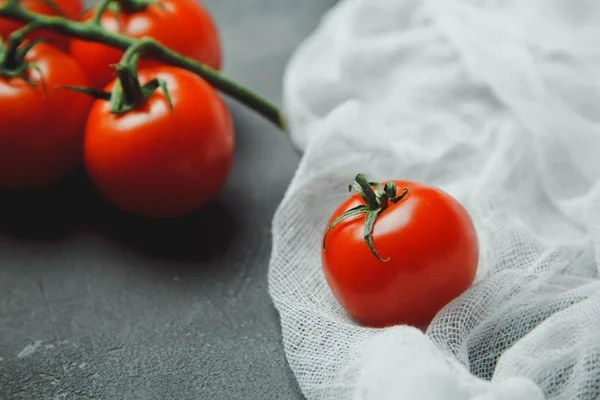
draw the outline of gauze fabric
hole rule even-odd
[[[287,68],[284,83],[284,102],[294,144],[304,153],[299,168],[273,220],[273,247],[269,273],[269,291],[280,315],[286,356],[306,399],[398,400],[403,399],[485,400],[542,399],[596,399],[600,394],[600,191],[600,2],[577,0],[343,0],[330,10],[314,33],[296,51]],[[376,329],[361,327],[348,316],[334,298],[323,276],[320,245],[327,220],[348,194],[347,185],[361,172],[374,182],[395,179],[415,180],[439,187],[459,200],[472,216],[479,236],[481,256],[474,286],[442,310],[425,331],[405,326]]]

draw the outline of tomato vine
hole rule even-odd
[[[26,28],[13,32],[7,42],[20,43],[28,33],[34,30],[49,30],[69,37],[91,42],[101,43],[118,49],[127,50],[133,46],[146,57],[161,61],[166,64],[193,72],[205,80],[216,89],[233,98],[261,115],[284,131],[286,130],[286,123],[285,116],[276,106],[244,86],[226,77],[222,74],[206,65],[184,56],[153,39],[148,37],[138,39],[107,31],[98,22],[98,18],[83,22],[72,21],[59,16],[47,16],[27,10],[20,6],[18,0],[6,0],[0,7],[0,17],[22,22],[27,24]],[[109,0],[101,1],[97,15],[101,15],[102,10],[106,8]]]

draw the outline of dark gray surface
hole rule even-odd
[[[301,399],[301,395],[284,356],[278,318],[267,292],[267,270],[271,244],[270,221],[300,159],[288,141],[266,121],[228,100],[236,121],[237,141],[235,164],[231,177],[215,202],[190,217],[175,221],[150,223],[119,213],[99,198],[82,175],[40,196],[15,199],[0,198],[0,399],[7,399],[178,399]],[[225,73],[280,104],[282,71],[293,49],[315,27],[322,12],[333,4],[335,0],[205,0],[220,27],[225,53]]]

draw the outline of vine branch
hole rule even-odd
[[[67,36],[85,41],[100,43],[123,50],[127,50],[133,45],[146,56],[176,67],[182,68],[197,74],[218,90],[240,102],[261,115],[283,130],[287,129],[285,117],[281,111],[274,105],[254,92],[230,79],[213,69],[190,58],[185,57],[151,38],[136,39],[123,35],[107,31],[98,23],[101,13],[95,14],[93,19],[85,22],[72,21],[62,17],[48,16],[31,12],[21,7],[16,0],[6,0],[0,7],[0,17],[32,24],[30,31],[40,29],[50,30]],[[106,8],[107,0],[100,3],[101,8]]]
[[[99,4],[98,3],[94,12],[91,20],[93,24],[100,26],[101,24],[101,18],[104,13],[108,8],[112,0],[101,0]]]

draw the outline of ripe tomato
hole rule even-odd
[[[391,192],[401,196],[397,203],[384,199],[387,206],[377,215],[372,232],[373,252],[367,243],[365,228],[367,212],[358,212],[340,222],[325,234],[322,255],[322,261],[326,279],[334,295],[351,316],[360,323],[368,326],[379,327],[401,324],[423,327],[448,303],[469,288],[475,277],[479,257],[477,235],[469,215],[459,202],[441,190],[419,183],[407,181],[392,181],[396,184]],[[365,200],[360,193],[352,196],[340,205],[329,220],[328,227],[348,210],[358,206],[365,206]]]
[[[88,84],[84,72],[73,58],[57,49],[45,44],[37,44],[28,53],[24,61],[36,63],[42,74],[32,68],[27,71],[28,78],[36,82],[37,86],[31,86],[21,78],[0,76],[0,190],[16,190],[37,189],[60,180],[81,164],[81,158],[83,129],[92,100],[86,96],[55,85],[67,85],[84,86]],[[47,88],[47,95],[43,91],[42,78]]]
[[[84,146],[84,157],[86,166],[93,183],[108,200],[123,210],[143,216],[156,217],[174,217],[183,215],[206,203],[215,196],[227,178],[231,167],[234,147],[233,124],[227,107],[214,89],[202,79],[191,72],[167,66],[157,66],[139,70],[140,83],[144,84],[157,77],[166,81],[174,109],[173,114],[161,89],[156,91],[138,108],[122,114],[111,114],[109,101],[99,100],[93,104],[86,126]],[[106,89],[112,89],[113,82]]]
[[[20,5],[24,8],[32,12],[38,13],[51,16],[58,15],[63,16],[70,19],[74,19],[78,18],[83,9],[83,4],[81,0],[53,0],[55,8],[50,6],[41,0],[20,0]],[[53,32],[40,30],[34,32],[27,37],[31,38],[46,37],[51,39],[51,43],[64,50],[68,50],[68,39]],[[15,30],[23,26],[23,23],[7,19],[0,18],[0,36],[5,39]],[[0,0],[1,5],[6,0]]]
[[[217,30],[210,16],[204,7],[196,0],[158,0],[162,7],[151,5],[140,11],[134,12],[120,11],[118,18],[110,12],[104,13],[101,19],[101,24],[106,30],[135,38],[152,37],[173,50],[207,65],[214,69],[219,69],[221,62],[220,44]],[[80,62],[86,71],[93,86],[100,89],[115,78],[115,70],[109,65],[119,63],[123,51],[100,44],[76,40],[72,40],[71,45],[71,52]],[[93,11],[92,9],[81,18],[86,21],[91,18]],[[140,63],[140,67],[147,66],[151,63],[148,61]]]

